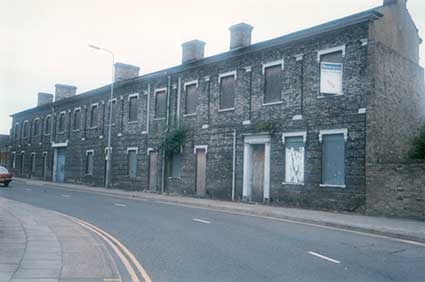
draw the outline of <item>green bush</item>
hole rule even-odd
[[[419,136],[415,138],[413,142],[412,147],[409,153],[409,158],[414,159],[425,159],[425,126],[424,124],[421,128]]]
[[[178,127],[170,129],[165,135],[162,139],[158,147],[158,151],[163,151],[166,155],[170,155],[174,153],[178,153],[179,152],[181,147],[185,144],[188,138],[188,134],[189,130],[186,126],[183,125]]]

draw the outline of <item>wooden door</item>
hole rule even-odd
[[[65,149],[57,149],[56,160],[55,177],[55,181],[58,182],[64,182],[65,166]]]
[[[251,200],[257,202],[263,202],[264,198],[264,176],[265,154],[265,144],[257,144],[252,146],[252,175]]]
[[[206,150],[204,149],[197,149],[196,152],[196,192],[198,196],[205,196],[206,192]]]
[[[149,164],[148,171],[149,169],[148,178],[148,189],[151,191],[156,191],[158,190],[157,185],[157,162],[158,156],[157,152],[151,151],[149,153]]]

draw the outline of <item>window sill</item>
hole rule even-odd
[[[285,185],[289,185],[300,186],[304,186],[304,183],[292,183],[284,182],[281,184]]]
[[[192,117],[197,115],[197,113],[194,113],[190,114],[184,114],[184,117]]]
[[[59,131],[61,132],[57,132],[57,134],[64,134],[66,132],[64,131]]]
[[[97,129],[97,126],[93,126],[95,127],[89,127],[86,129],[92,130],[93,129]]]
[[[71,131],[75,132],[79,132],[81,130],[79,129],[74,129]]]
[[[168,177],[169,180],[180,180],[183,178],[180,176],[176,177]]]
[[[345,184],[343,185],[325,184],[320,184],[320,187],[331,188],[346,188],[346,185]]]
[[[218,112],[223,112],[234,111],[235,110],[234,106],[233,108],[219,109]]]
[[[343,96],[345,95],[342,93],[338,94],[324,93],[320,93],[320,95],[316,97],[319,99],[322,99],[330,97],[334,97]]]
[[[156,118],[153,118],[154,122],[155,121],[165,120],[165,117],[160,117]]]
[[[283,101],[276,101],[278,102],[263,103],[262,106],[265,106],[278,105],[283,103]]]
[[[136,120],[132,121],[128,121],[128,124],[136,124],[139,122]]]

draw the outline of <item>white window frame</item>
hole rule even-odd
[[[218,83],[221,84],[221,79],[225,77],[232,76],[233,76],[235,81],[237,80],[237,70],[233,70],[233,71],[226,72],[224,73],[220,73],[218,76]]]
[[[85,167],[84,166],[85,170],[85,175],[91,176],[93,175],[93,171],[89,172],[87,172],[88,169],[87,164],[88,166],[87,161],[87,157],[89,154],[90,153],[92,154],[93,168],[92,168],[94,171],[94,150],[92,149],[88,150],[86,150],[86,154]]]
[[[194,80],[186,82],[184,84],[184,91],[186,91],[186,89],[188,86],[195,85],[197,89],[198,87],[198,80]]]
[[[323,135],[334,135],[343,134],[344,137],[344,141],[347,142],[348,138],[348,129],[346,128],[342,128],[338,129],[330,129],[320,130],[319,133],[319,142],[322,143],[323,139]],[[340,185],[330,184],[326,184],[322,183],[318,186],[322,187],[335,188],[346,188],[346,184]],[[322,157],[323,159],[323,155],[322,153]]]
[[[136,151],[136,154],[138,154],[138,147],[128,147],[126,151],[128,155],[129,151]]]
[[[65,126],[66,111],[62,111],[58,113],[57,118],[57,133],[63,133],[65,132],[66,124]],[[59,131],[59,120],[61,115],[65,116],[64,117],[63,131]]]
[[[194,154],[196,155],[197,150],[205,150],[205,154],[207,155],[208,149],[208,145],[195,145],[194,148]]]
[[[167,118],[165,117],[155,117],[156,113],[156,109],[157,93],[160,92],[165,92],[165,95],[167,95],[167,88],[165,87],[161,88],[156,88],[154,91],[154,116],[153,120],[164,120]]]
[[[285,181],[281,184],[288,185],[298,185],[303,186],[304,184],[304,182],[300,183],[294,183],[286,182],[286,147],[285,142],[286,144],[286,138],[295,137],[301,137],[303,138],[304,146],[304,160],[305,158],[305,146],[307,139],[307,132],[305,131],[299,131],[295,132],[286,132],[282,133],[282,143],[284,144],[285,160]],[[305,181],[305,161],[304,163],[304,174],[303,176]]]
[[[338,46],[330,48],[319,50],[317,53],[317,62],[320,63],[321,61],[321,57],[324,55],[336,52],[342,51],[342,57],[345,58],[346,52],[346,45],[342,45]]]
[[[53,115],[49,114],[44,117],[43,127],[42,131],[43,129],[43,133],[46,137],[47,136],[51,134],[52,126],[52,116]],[[50,118],[50,124],[48,133],[45,132],[45,124],[48,118]]]
[[[281,60],[270,61],[272,62],[264,63],[262,65],[262,72],[263,76],[265,73],[265,69],[271,67],[278,66],[276,65],[281,65],[282,71],[283,71],[285,66],[285,62],[284,59],[279,59]]]
[[[74,131],[78,131],[80,130],[82,121],[81,120],[82,111],[81,107],[76,107],[78,108],[74,108],[73,112],[72,125],[72,130]],[[73,125],[74,127],[75,114],[78,110],[80,113],[80,123],[78,127],[78,129],[74,129]]]
[[[41,119],[39,117],[35,117],[37,118],[34,118],[33,123],[33,129],[36,121],[40,121]],[[37,135],[34,135],[33,133],[33,137],[37,137],[40,136],[40,130]]]
[[[137,101],[139,101],[139,93],[129,94],[127,101],[128,99],[128,123],[138,123],[138,118],[137,120],[138,115],[138,111],[137,110],[136,116],[136,120],[130,121],[130,99],[136,97]],[[138,110],[138,107],[137,108]]]
[[[93,107],[96,107],[96,109],[99,109],[99,104],[98,102],[96,103],[92,103],[90,106],[89,118],[90,117],[89,123],[89,128],[94,129],[92,128],[97,128],[97,125],[93,126],[90,126],[93,123],[91,117],[92,119],[92,113]]]
[[[29,132],[26,134],[25,125],[26,124],[28,125],[29,124],[29,120],[25,120],[23,123],[22,128],[23,133],[22,135],[22,139],[29,138]],[[29,130],[29,128],[27,129]]]

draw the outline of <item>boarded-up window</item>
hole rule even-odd
[[[337,52],[330,53],[321,55],[320,60],[320,94],[343,94],[342,84],[343,76],[343,54],[341,50]]]
[[[28,121],[25,121],[23,125],[23,138],[24,138],[28,137],[28,133],[29,129],[28,125]]]
[[[128,171],[129,177],[136,177],[137,173],[137,150],[128,150]]]
[[[324,135],[322,142],[322,180],[323,184],[336,185],[345,185],[345,167],[344,163],[345,157],[345,142],[343,134],[331,134],[329,135]]]
[[[185,103],[185,113],[186,115],[190,114],[194,114],[196,113],[196,109],[198,102],[197,84],[193,84],[186,86],[185,93],[186,91]]]
[[[234,108],[235,104],[235,78],[232,74],[228,76],[224,77],[221,78],[220,91],[220,109],[229,109]]]
[[[40,121],[39,119],[35,119],[33,125],[33,134],[34,136],[38,136],[40,131],[39,129],[40,125]]]
[[[158,91],[160,92],[156,92],[155,105],[155,118],[164,118],[166,114],[166,91]]]
[[[286,137],[285,140],[285,183],[300,184],[304,183],[304,141],[302,136],[296,137]]]
[[[138,105],[138,97],[136,96],[134,96],[129,98],[129,122],[136,121],[137,121]]]
[[[171,156],[170,165],[170,176],[173,177],[180,177],[181,175],[181,164],[182,154],[180,153],[175,153]]]
[[[34,153],[32,154],[31,155],[31,173],[34,173],[36,169],[36,154]]]
[[[86,171],[85,171],[87,175],[93,175],[93,167],[94,161],[93,156],[94,158],[94,152],[92,151],[87,151],[86,154]]]
[[[19,124],[15,124],[14,135],[14,139],[17,140],[19,136]]]
[[[272,66],[265,68],[264,72],[265,74],[265,89],[264,102],[265,104],[270,103],[278,102],[282,100],[281,96],[282,90],[282,65],[278,65]]]
[[[111,101],[110,100],[108,104],[107,117],[106,116],[107,120],[106,123],[109,124],[109,111],[112,111],[112,116],[111,121],[112,119],[112,125],[114,125],[118,122],[119,114],[119,105],[115,99]],[[111,104],[112,102],[112,106]]]
[[[91,106],[90,115],[90,127],[95,127],[97,123],[97,117],[98,107],[97,105],[93,105]]]
[[[73,129],[76,130],[80,129],[81,119],[81,111],[80,109],[76,109],[74,112],[73,125]]]
[[[51,128],[51,116],[47,116],[45,120],[45,128],[44,130],[46,134],[50,134]]]
[[[63,113],[59,114],[58,121],[58,132],[64,132],[65,124],[65,115],[66,114]]]

